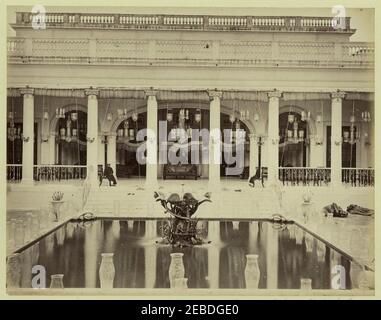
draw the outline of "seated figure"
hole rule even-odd
[[[103,176],[109,180],[109,185],[112,186],[116,186],[117,183],[113,173],[113,169],[111,168],[110,164],[107,164],[104,171]],[[101,179],[101,183],[102,185],[102,181]]]

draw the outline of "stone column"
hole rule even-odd
[[[116,135],[114,134],[110,134],[112,135],[108,135],[107,140],[108,144],[107,145],[107,156],[108,162],[113,170],[114,171],[114,175],[116,178]]]
[[[338,92],[340,91],[332,93],[331,106],[331,169],[331,185],[335,187],[337,186],[341,186],[342,182],[341,180],[342,158],[342,101],[345,96],[345,92]]]
[[[98,101],[97,96],[100,91],[93,89],[89,89],[84,92],[88,97],[87,122],[87,176],[89,180],[93,183],[97,183],[98,157]]]
[[[34,150],[34,89],[29,88],[25,88],[20,90],[21,95],[23,95],[23,138],[22,165],[22,183],[32,183],[33,181]]]
[[[209,91],[210,103],[210,130],[209,153],[209,185],[212,187],[218,187],[220,183],[220,175],[221,153],[221,144],[220,113],[220,106],[221,102],[222,92],[216,91]]]
[[[56,144],[56,137],[55,132],[50,132],[48,144],[49,144],[49,164],[55,164],[55,160]]]
[[[157,184],[157,149],[158,121],[158,106],[156,96],[156,91],[151,90],[146,92],[147,104],[147,154],[146,177],[146,184],[151,187]]]
[[[255,134],[251,134],[249,135],[250,141],[250,160],[249,177],[252,177],[256,172],[256,168],[258,165],[258,148],[257,137]]]
[[[267,153],[268,177],[268,184],[275,183],[278,179],[279,153],[279,102],[281,95],[281,91],[272,91],[268,93],[269,100],[268,111],[268,130]]]

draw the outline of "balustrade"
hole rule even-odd
[[[7,171],[7,181],[10,182],[20,182],[22,178],[22,164],[8,164],[6,165]]]
[[[332,31],[350,31],[350,18],[348,17],[343,20],[344,24],[338,25],[343,29],[341,30],[336,27],[336,18],[328,17],[299,17],[277,16],[223,16],[183,15],[156,15],[134,14],[94,14],[80,13],[76,14],[70,13],[54,13],[38,14],[34,15],[30,13],[18,12],[16,16],[17,25],[28,25],[35,21],[41,22],[51,26],[64,25],[69,25],[73,27],[96,27],[104,25],[117,28],[124,27],[129,28],[154,27],[158,29],[174,28],[194,28],[208,30],[222,29],[231,28],[235,30],[252,30],[275,29],[295,30],[300,29],[304,31],[313,31],[317,30]]]
[[[374,169],[372,168],[343,168],[342,171],[342,182],[347,185],[354,186],[369,187],[373,187],[375,178]]]
[[[330,168],[319,168],[297,167],[280,167],[279,170],[279,179],[284,185],[299,186],[320,186],[327,185],[331,180],[331,172]]]
[[[34,179],[37,181],[51,181],[72,180],[80,180],[86,178],[86,166],[82,166],[60,165],[34,165]]]

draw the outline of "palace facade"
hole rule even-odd
[[[28,184],[34,181],[59,182],[65,180],[97,179],[97,173],[109,162],[118,180],[138,177],[151,184],[168,177],[204,179],[216,185],[222,179],[245,179],[257,173],[270,183],[279,180],[286,185],[332,186],[374,186],[374,43],[352,42],[350,37],[357,31],[351,28],[350,18],[344,18],[337,27],[331,17],[161,15],[115,14],[48,13],[42,17],[19,11],[12,26],[17,36],[8,38],[7,163],[7,181]],[[136,137],[138,130],[146,128],[158,133],[159,121],[166,122],[168,132],[175,136],[166,145],[176,145],[178,128],[191,132],[195,129],[243,129],[245,133],[244,171],[234,176],[225,175],[230,165],[222,156],[222,164],[208,163],[199,158],[200,164],[187,166],[155,164],[141,165],[136,159],[136,152],[141,144]],[[147,138],[147,157],[158,158],[158,134]],[[211,139],[210,150],[215,148]]]

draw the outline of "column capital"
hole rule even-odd
[[[341,91],[335,91],[337,92],[332,92],[331,94],[331,98],[334,99],[344,99],[346,94],[345,92]]]
[[[157,90],[151,89],[147,90],[145,90],[145,94],[146,98],[155,97],[156,99],[157,92],[158,94]]]
[[[29,96],[27,95],[33,96],[34,94],[34,89],[32,88],[25,87],[27,88],[22,88],[20,89],[20,93],[21,95],[25,95]]]
[[[222,97],[222,91],[213,90],[209,90],[211,91],[208,91],[209,98],[212,100],[216,98],[217,98],[221,99]]]
[[[274,89],[274,91],[271,91],[267,93],[269,99],[270,98],[281,98],[282,94],[282,92],[278,90]]]
[[[98,96],[99,94],[99,90],[91,88],[89,89],[85,89],[85,95],[89,97],[90,98],[94,98],[94,96]]]

